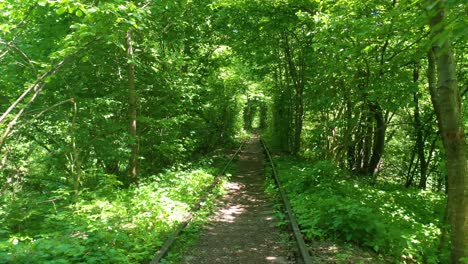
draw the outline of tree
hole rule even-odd
[[[127,72],[128,76],[129,98],[129,129],[131,144],[130,142],[131,153],[129,170],[130,172],[130,182],[136,183],[138,178],[137,173],[138,144],[137,137],[137,102],[135,86],[135,77],[134,54],[132,40],[132,31],[133,30],[129,29],[126,34],[127,56],[128,69]]]
[[[436,68],[435,76],[437,76],[437,84],[434,85],[435,80],[430,80],[430,89],[431,97],[438,122],[438,126],[442,137],[446,154],[446,164],[448,183],[448,199],[449,215],[451,227],[451,263],[462,263],[462,258],[468,258],[468,164],[466,148],[466,142],[463,124],[463,117],[461,105],[461,95],[457,83],[456,65],[452,48],[450,34],[446,35],[448,31],[446,15],[447,9],[445,0],[431,0],[428,7],[430,14],[430,21],[432,46],[429,52],[429,71],[433,73]]]

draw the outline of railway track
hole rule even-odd
[[[197,212],[201,209],[202,205],[207,199],[209,195],[213,190],[220,182],[225,173],[229,166],[232,162],[238,155],[242,149],[245,143],[242,143],[241,145],[225,165],[219,174],[215,178],[210,186],[209,185],[205,191],[205,194],[196,202],[189,213],[168,238],[161,247],[155,255],[150,264],[156,264],[160,262],[165,256],[168,252],[170,248],[175,241],[177,237],[190,222],[195,214]]]
[[[297,263],[303,263],[308,264],[312,262],[295,217],[280,181],[270,153],[264,141],[260,138],[261,145],[269,164],[272,168],[272,172],[275,183],[280,194],[283,207],[288,218],[289,222],[300,256],[296,256]],[[195,203],[187,217],[180,223],[176,229],[168,238],[155,255],[150,264],[154,264],[159,263],[164,258],[179,235],[190,222],[203,203],[208,197],[215,187],[219,184],[227,169],[235,158],[238,157],[245,145],[245,141],[232,156],[212,183],[206,190],[204,195]],[[221,263],[230,263],[225,261]]]
[[[264,140],[261,138],[261,142],[271,167],[274,180],[277,187],[280,193],[283,204],[288,217],[289,223],[293,232],[300,254],[302,259],[305,264],[311,264],[312,260],[307,247],[304,240],[299,228],[296,218],[290,204],[289,200],[286,195],[281,183],[279,180],[277,171],[275,167],[274,163],[268,148]]]

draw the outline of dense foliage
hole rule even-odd
[[[33,0],[0,0],[0,227],[1,261],[18,262],[34,259],[40,262],[145,262],[166,233],[210,181],[212,176],[183,164],[197,162],[220,148],[228,148],[254,128],[264,129],[271,145],[279,152],[305,158],[314,162],[279,161],[308,239],[326,236],[354,242],[401,261],[449,262],[447,247],[451,249],[451,263],[467,257],[468,243],[468,179],[466,151],[467,109],[467,36],[466,6],[457,0],[338,0],[191,0],[163,1]],[[444,200],[449,203],[443,215]]]
[[[4,196],[0,213],[2,230],[0,244],[0,263],[148,263],[157,250],[179,222],[183,220],[194,203],[204,192],[219,170],[209,163],[202,165],[194,165],[178,170],[170,170],[148,178],[128,190],[117,190],[121,183],[113,176],[101,177],[97,190],[87,190],[77,198],[73,198],[73,193],[64,186],[50,186],[46,189],[25,193],[19,193],[14,202]]]
[[[279,174],[306,238],[310,240],[329,238],[337,238],[371,248],[384,256],[389,262],[424,263],[447,263],[448,250],[444,247],[442,255],[437,251],[445,204],[445,198],[443,194],[413,189],[409,190],[400,185],[384,183],[373,184],[361,180],[340,169],[328,161],[320,161],[312,162],[295,158],[278,158],[276,161]]]

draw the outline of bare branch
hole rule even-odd
[[[11,106],[4,112],[0,118],[0,125],[10,113],[20,102],[24,100],[24,99],[30,92],[34,90],[35,91],[40,90],[45,79],[47,77],[54,74],[55,73],[64,65],[68,58],[65,58],[53,68],[43,74],[38,78],[34,84],[33,84],[21,94]]]
[[[36,68],[28,56],[20,49],[10,41],[11,42],[5,42],[1,40],[0,39],[0,44],[1,44],[5,45],[11,49],[15,50],[18,53],[22,56],[24,60],[28,63],[35,74],[37,75],[37,70]]]
[[[4,57],[8,54],[10,50],[9,49],[5,49],[7,50],[3,52],[0,56],[0,60],[4,59],[2,58]]]
[[[24,112],[26,108],[24,107],[17,113],[15,117],[8,125],[3,135],[0,139],[0,150],[1,150],[5,141],[5,140],[10,134],[14,126],[17,122]],[[41,85],[33,86],[35,87],[33,96],[31,97],[27,103],[27,105],[30,105],[35,100],[37,96],[42,90],[45,84],[43,82]]]
[[[36,112],[40,112],[35,116],[37,118],[41,116],[45,113],[57,107],[67,103],[72,102],[73,104],[74,98],[70,98],[70,99],[65,100],[55,104],[49,107],[32,110],[31,111],[24,113],[27,115],[32,115]]]

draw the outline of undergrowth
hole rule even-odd
[[[211,183],[219,169],[207,163],[204,165],[192,166],[176,170],[170,170],[142,180],[139,184],[128,189],[118,188],[120,183],[113,175],[101,175],[100,187],[92,191],[82,190],[77,198],[72,191],[66,188],[61,188],[33,191],[29,189],[10,196],[6,195],[1,197],[0,213],[0,263],[148,263],[167,237],[188,212],[195,201],[200,197],[207,186]]]
[[[225,171],[225,177],[223,177],[218,185],[211,193],[203,204],[202,208],[195,214],[190,222],[177,238],[168,253],[160,262],[162,264],[169,264],[182,263],[183,259],[195,244],[201,233],[203,226],[210,220],[209,218],[213,213],[216,208],[216,199],[227,193],[226,185],[233,172],[237,170],[237,165],[234,161]]]
[[[348,172],[341,170],[329,161],[322,161],[313,162],[287,157],[282,157],[276,159],[280,180],[284,186],[305,237],[309,240],[331,239],[337,239],[369,248],[381,255],[393,263],[447,263],[448,250],[444,249],[439,253],[437,249],[439,243],[441,220],[443,216],[445,198],[443,194],[413,189],[408,189],[397,185],[385,183],[373,183],[357,176],[351,176]]]

